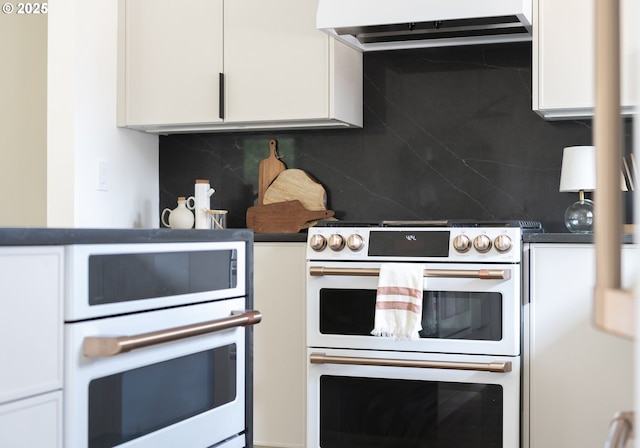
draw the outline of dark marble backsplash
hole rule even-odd
[[[562,151],[565,146],[588,145],[592,142],[592,120],[548,122],[531,111],[531,45],[527,43],[489,45],[364,53],[364,128],[358,129],[252,132],[172,135],[160,137],[160,209],[176,207],[176,197],[193,195],[194,179],[208,179],[216,191],[211,200],[212,208],[229,209],[228,227],[245,227],[245,210],[256,202],[257,194],[258,165],[269,153],[269,139],[277,139],[279,153],[287,167],[303,169],[317,179],[327,190],[328,205],[339,219],[363,221],[373,220],[460,219],[497,220],[525,219],[541,221],[547,232],[564,232],[563,215],[567,206],[577,200],[577,194],[558,192]],[[631,125],[625,123],[626,147],[631,145]]]

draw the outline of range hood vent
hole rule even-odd
[[[332,0],[319,0],[317,19],[317,27],[350,46],[361,51],[370,51],[508,42],[527,41],[532,40],[532,7],[531,0]]]

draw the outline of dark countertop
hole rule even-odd
[[[187,230],[157,229],[95,229],[73,228],[7,228],[0,227],[0,246],[51,245],[86,244],[146,243],[157,242],[187,242],[235,240],[239,239],[258,242],[306,242],[307,232],[295,233],[255,234],[249,229],[201,230],[191,229]],[[526,243],[593,243],[593,234],[553,233],[525,233],[522,240]],[[625,234],[623,240],[625,244],[634,243],[634,234]]]
[[[74,228],[18,228],[0,227],[0,246],[54,245],[85,244],[117,244],[140,243],[177,242],[235,241],[240,240],[253,241],[253,231],[249,229],[201,230],[192,229],[188,230],[156,229],[96,229]]]
[[[594,243],[593,234],[556,233],[525,233],[523,236],[523,242],[528,243],[565,243],[569,244],[576,243]],[[634,234],[625,234],[623,238],[623,243],[629,244],[634,242]]]
[[[307,242],[307,233],[305,232],[303,233],[275,233],[277,234],[269,233],[265,234],[257,233],[254,236],[254,241],[257,242]]]

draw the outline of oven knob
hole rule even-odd
[[[499,235],[494,241],[494,245],[497,251],[502,253],[507,252],[512,248],[512,242],[509,236],[505,235]]]
[[[310,247],[315,251],[321,251],[326,247],[327,243],[326,238],[322,235],[316,234],[311,237],[310,242]]]
[[[347,242],[347,244],[346,242],[348,248],[353,251],[358,251],[362,249],[364,245],[364,240],[361,235],[357,234],[353,234],[348,237]]]
[[[329,237],[328,241],[328,245],[331,250],[335,251],[339,251],[343,249],[345,245],[345,242],[344,238],[340,235],[338,234],[334,234]]]
[[[477,251],[481,253],[485,253],[489,251],[490,250],[492,245],[491,240],[487,235],[480,235],[475,238],[473,243],[474,247]]]
[[[455,250],[461,253],[465,253],[470,250],[471,246],[471,241],[467,235],[459,235],[454,238],[453,242],[453,246]]]

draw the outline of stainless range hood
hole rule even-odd
[[[319,0],[317,15],[317,28],[331,35],[350,46],[361,51],[372,51],[506,42],[527,41],[532,40],[532,0]]]

